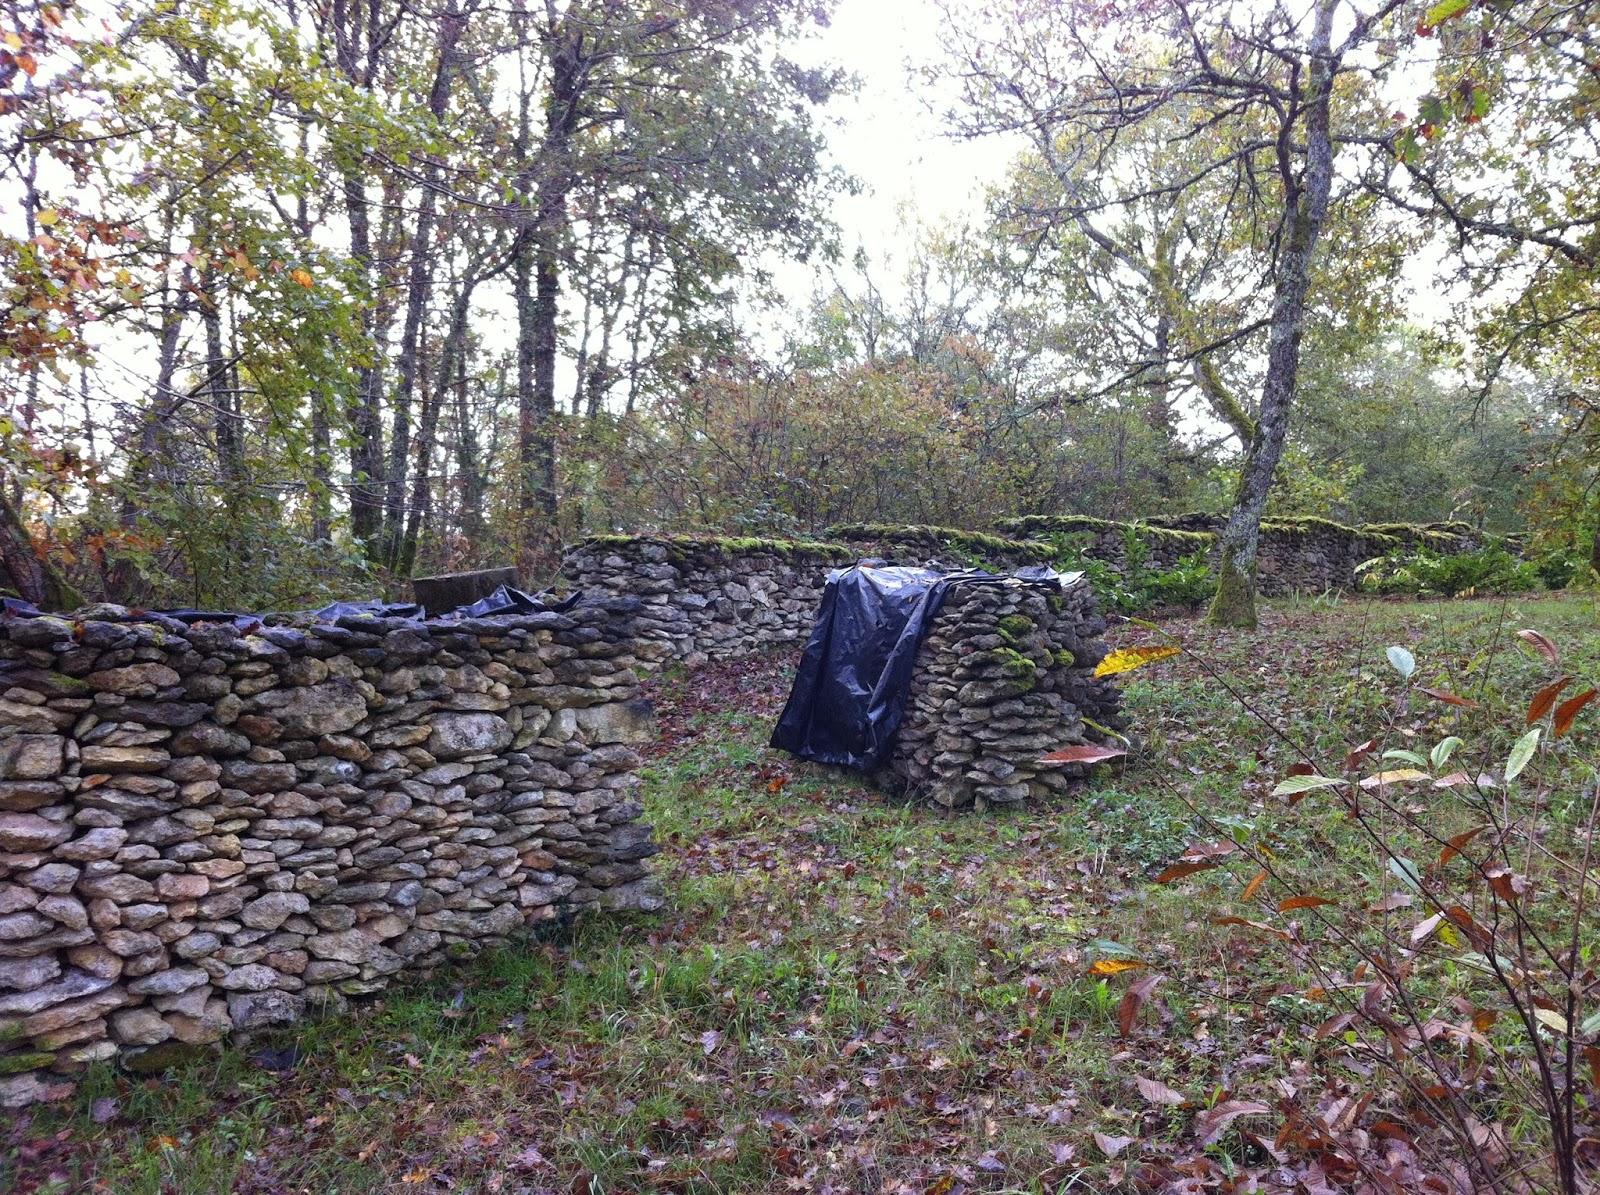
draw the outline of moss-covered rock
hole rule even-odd
[[[16,1074],[49,1066],[56,1059],[52,1052],[37,1051],[5,1055],[0,1055],[0,1075]]]
[[[1013,614],[1001,618],[996,625],[1002,637],[1009,643],[1013,644],[1034,630],[1036,625],[1033,620],[1022,614]]]

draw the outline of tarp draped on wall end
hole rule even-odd
[[[871,771],[886,761],[903,717],[917,652],[952,585],[1025,583],[1055,590],[1082,574],[1062,575],[1040,565],[1007,577],[975,570],[944,572],[934,569],[859,565],[829,573],[816,623],[800,661],[790,696],[769,743],[807,760]]]

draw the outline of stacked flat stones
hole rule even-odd
[[[828,571],[854,562],[855,554],[842,545],[643,536],[594,538],[567,554],[562,574],[571,586],[586,593],[630,596],[642,603],[630,622],[633,638],[691,666],[713,659],[737,658],[781,644],[802,641],[810,634]]]
[[[1040,756],[1076,743],[1105,740],[1124,726],[1118,689],[1093,674],[1107,650],[1102,638],[1106,626],[1087,583],[1081,580],[1053,592],[1014,581],[1001,585],[953,585],[918,655],[906,711],[890,760],[874,779],[884,788],[949,808],[983,808],[1015,804],[1065,791],[1085,770],[1082,765],[1040,764]]]
[[[1448,556],[1476,550],[1482,546],[1484,538],[1468,526],[1456,523],[1413,526],[1397,524],[1346,527],[1322,518],[1263,521],[1258,543],[1257,588],[1267,596],[1355,590],[1358,565],[1401,548],[1424,547]],[[1139,543],[1143,568],[1164,571],[1195,552],[1211,555],[1225,517],[1201,513],[1126,523],[1078,516],[1029,516],[1000,522],[1001,529],[1017,535],[1067,534],[1083,539],[1083,555],[1104,562],[1119,574],[1128,571],[1128,538]]]
[[[637,755],[626,745],[652,735],[649,706],[638,698],[634,646],[625,633],[638,602],[606,599],[551,613],[433,624],[358,616],[323,625],[194,623],[102,607],[71,617],[0,621],[0,1105],[64,1096],[82,1067],[117,1054],[146,1065],[229,1034],[284,1022],[501,940],[528,924],[596,907],[651,907],[657,903],[642,861],[655,850],[635,796]]]
[[[1014,540],[984,533],[918,525],[903,527],[866,524],[832,526],[826,533],[829,539],[847,544],[857,556],[912,566],[935,561],[947,568],[977,568],[994,572],[1013,572],[1025,567],[1051,564],[1059,554],[1053,546],[1039,541]]]

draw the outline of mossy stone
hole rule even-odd
[[[38,1069],[49,1065],[56,1059],[53,1052],[36,1051],[0,1056],[0,1075],[15,1074]]]
[[[1013,643],[1035,629],[1035,624],[1033,620],[1022,614],[1012,614],[1001,618],[997,624],[1000,634],[1009,643]]]

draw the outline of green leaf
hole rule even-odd
[[[1390,749],[1383,753],[1382,758],[1388,760],[1401,760],[1415,765],[1420,768],[1429,766],[1428,760],[1419,753],[1407,750],[1397,749]]]
[[[1322,788],[1336,787],[1346,783],[1343,779],[1322,776],[1314,774],[1290,776],[1279,782],[1272,791],[1273,796],[1292,795]]]
[[[1448,736],[1433,748],[1430,756],[1432,765],[1435,770],[1441,769],[1448,761],[1458,747],[1463,746],[1463,742],[1458,736]]]
[[[1426,25],[1436,27],[1444,22],[1462,14],[1471,7],[1473,0],[1440,0],[1427,10],[1423,20]]]
[[[1505,778],[1508,782],[1514,779],[1523,771],[1534,755],[1543,729],[1536,727],[1522,736],[1513,747],[1506,765]]]
[[[1409,679],[1414,672],[1416,665],[1415,659],[1411,652],[1402,646],[1392,645],[1386,651],[1388,661],[1404,679]]]
[[[1420,879],[1420,873],[1415,863],[1407,857],[1390,856],[1387,865],[1388,871],[1404,885],[1419,895],[1423,894]]]

